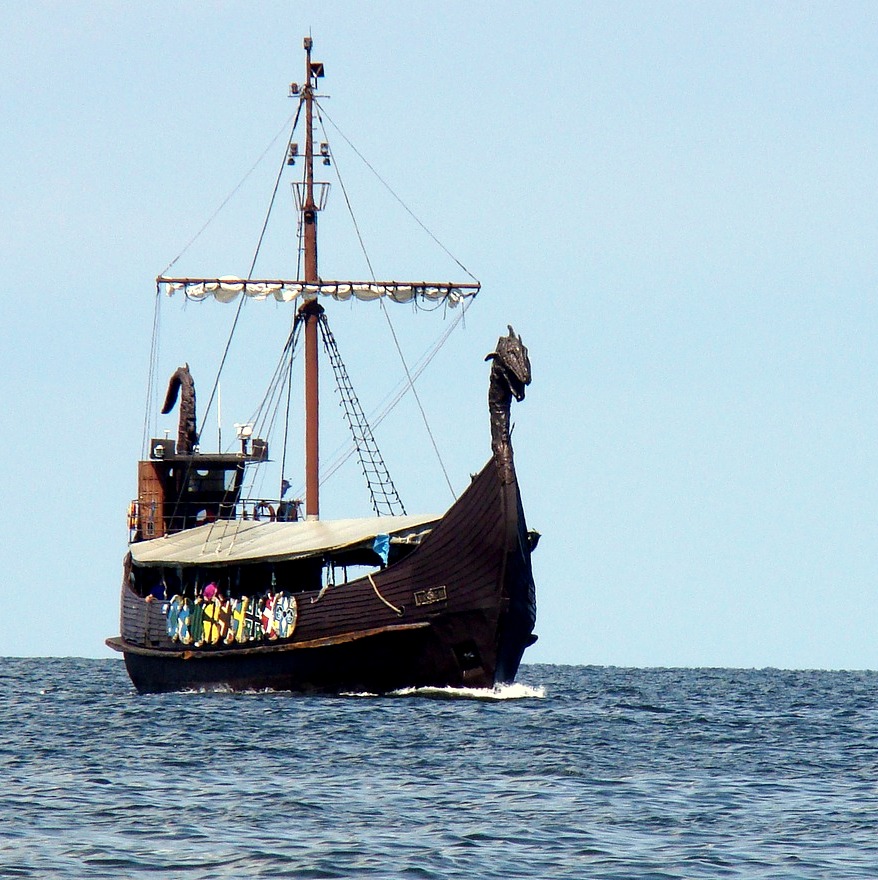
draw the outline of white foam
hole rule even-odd
[[[436,699],[463,700],[502,701],[528,699],[541,699],[545,697],[545,688],[541,686],[532,686],[518,683],[496,685],[492,688],[438,687],[414,687],[404,688],[385,694],[370,692],[342,692],[340,696],[351,698],[379,698],[384,696],[401,697],[420,697]],[[288,693],[269,688],[263,689],[249,689],[238,691],[224,684],[216,684],[197,688],[189,688],[176,692],[185,695],[204,695],[208,694],[231,695],[262,695],[274,693]]]
[[[536,687],[518,683],[496,685],[494,688],[436,687],[406,688],[392,692],[392,696],[419,696],[437,699],[457,699],[491,701],[501,701],[527,699],[541,699],[545,697],[545,688],[541,686]]]

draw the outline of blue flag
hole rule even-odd
[[[380,556],[384,564],[387,565],[389,553],[389,535],[385,534],[375,536],[373,547],[374,552]]]

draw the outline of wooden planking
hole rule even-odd
[[[373,575],[375,585],[383,597],[396,606],[406,608],[402,618],[378,599],[367,577],[331,588],[317,601],[314,592],[297,595],[298,618],[293,644],[375,627],[382,627],[464,613],[470,608],[481,620],[495,620],[499,614],[507,543],[510,531],[517,532],[517,508],[510,511],[492,458],[423,543],[404,560]],[[164,619],[160,603],[147,603],[125,588],[123,592],[123,638],[132,642],[179,650],[158,625],[155,613]],[[447,602],[419,607],[414,604],[414,591],[441,585],[447,588]],[[510,512],[516,521],[508,522]]]

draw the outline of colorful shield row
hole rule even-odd
[[[221,600],[217,597],[209,600],[198,598],[194,600],[176,595],[163,608],[167,617],[167,633],[172,640],[196,647],[221,644],[245,644],[249,642],[290,638],[294,634],[297,618],[297,604],[294,595],[282,592],[259,598],[245,598]]]

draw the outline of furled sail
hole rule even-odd
[[[160,277],[156,278],[159,290],[170,296],[180,292],[193,301],[212,297],[221,302],[231,302],[242,294],[257,300],[272,298],[280,302],[290,302],[300,298],[311,299],[322,296],[345,302],[352,297],[365,301],[387,298],[404,304],[419,298],[434,303],[443,302],[453,307],[479,292],[479,283],[465,284],[446,282],[406,282],[384,281],[361,282],[280,280],[252,279],[246,280],[231,276],[209,279]]]

